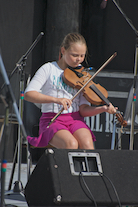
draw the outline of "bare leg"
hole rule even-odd
[[[64,149],[79,149],[77,148],[84,149],[94,149],[94,146],[91,134],[89,130],[85,128],[81,128],[81,129],[76,130],[73,135],[68,131],[66,130],[59,130],[54,136],[49,143],[53,146],[57,148]]]
[[[78,142],[79,148],[82,149],[94,149],[94,146],[92,136],[89,130],[85,128],[81,128],[77,130],[76,130],[73,135],[76,139]]]
[[[76,139],[69,131],[65,130],[58,130],[60,131],[56,132],[52,139],[51,139],[49,143],[53,146],[57,148],[64,149],[78,149],[78,141]]]

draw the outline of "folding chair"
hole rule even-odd
[[[34,104],[30,102],[26,101],[24,101],[24,113],[23,120],[27,135],[34,137],[37,137],[39,132],[39,120],[42,114],[40,109],[37,104]],[[30,161],[35,162],[37,162],[41,156],[44,152],[46,148],[52,148],[54,147],[49,144],[45,147],[44,148],[40,148],[32,146],[29,143],[29,148],[31,156]]]

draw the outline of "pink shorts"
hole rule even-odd
[[[28,136],[27,138],[29,143],[33,146],[38,147],[43,147],[47,146],[49,142],[53,137],[56,132],[63,129],[70,131],[73,134],[77,129],[82,128],[86,128],[90,131],[92,135],[93,141],[95,141],[95,137],[93,133],[90,129],[86,124],[83,117],[81,116],[80,116],[79,112],[73,112],[75,113],[63,114],[59,115],[51,125],[47,128],[48,125],[51,120],[56,114],[54,113],[43,113],[40,119],[39,128],[39,137],[32,137]]]

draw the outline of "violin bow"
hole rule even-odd
[[[82,88],[80,88],[76,94],[72,97],[71,101],[73,101],[80,92],[88,85],[90,81],[94,79],[99,72],[110,62],[116,57],[117,53],[118,52],[115,52],[101,67],[96,71],[98,72],[94,72],[96,73],[84,84]],[[51,120],[48,125],[47,128],[49,128],[49,127],[62,112],[63,112],[64,108],[62,108]]]

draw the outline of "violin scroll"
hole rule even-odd
[[[127,125],[127,121],[123,119],[123,116],[118,112],[117,111],[116,116],[117,118],[121,125],[121,126],[126,127]]]

